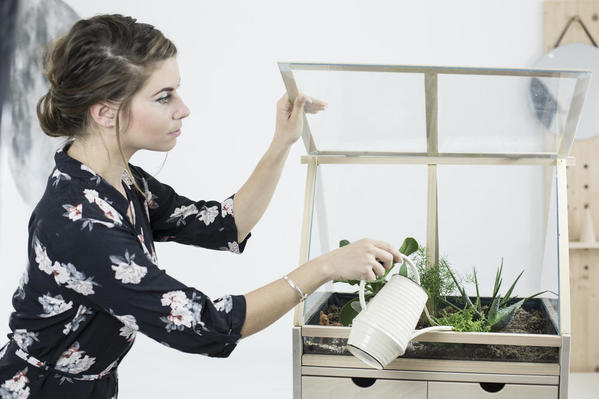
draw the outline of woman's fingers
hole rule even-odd
[[[400,252],[387,242],[374,240],[374,245],[379,248],[389,253],[393,256],[393,258],[397,263],[401,263],[403,261],[402,260]]]
[[[382,267],[383,265],[385,271],[391,268],[393,264],[393,255],[389,252],[385,250],[378,247],[375,247],[373,251],[374,253],[375,260],[382,262]],[[384,275],[384,270],[383,273]]]
[[[364,279],[365,280],[369,282],[372,282],[376,280],[376,276],[372,269],[368,271]]]
[[[303,93],[299,92],[293,102],[295,105],[295,100],[299,99],[306,98],[306,101],[304,105],[304,113],[317,113],[327,108],[328,104],[321,100],[308,96],[304,95]],[[286,92],[280,99],[279,101],[282,106],[285,106],[288,111],[291,111],[293,105],[292,105]]]
[[[308,97],[312,101],[307,101],[304,107],[304,111],[307,113],[317,113],[327,108],[327,104],[323,101],[314,98]]]
[[[386,270],[376,259],[372,265],[372,270],[374,274],[378,277],[378,276],[382,276],[385,274]]]

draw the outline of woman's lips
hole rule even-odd
[[[179,136],[181,134],[181,130],[180,129],[174,132],[168,133],[176,136]]]

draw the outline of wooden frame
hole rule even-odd
[[[559,284],[560,290],[558,335],[487,333],[434,332],[421,335],[417,340],[425,342],[555,347],[560,349],[559,363],[537,363],[407,359],[397,358],[384,371],[369,370],[365,373],[383,378],[381,373],[396,373],[397,379],[405,379],[408,372],[417,372],[429,379],[459,381],[485,381],[489,380],[518,383],[559,385],[561,399],[566,399],[570,349],[570,310],[566,166],[575,164],[568,156],[588,85],[590,73],[580,71],[433,67],[378,65],[279,63],[284,82],[292,101],[298,93],[292,70],[345,70],[424,74],[427,148],[425,153],[318,151],[306,118],[302,135],[308,155],[302,156],[301,162],[307,165],[307,171],[300,251],[300,264],[308,261],[314,209],[318,166],[322,164],[413,164],[428,165],[426,246],[428,258],[438,262],[438,231],[437,164],[462,165],[540,165],[556,170],[557,191]],[[438,153],[437,98],[437,74],[448,74],[577,78],[562,141],[555,152],[533,153]],[[302,354],[303,337],[348,338],[350,327],[304,326],[305,303],[301,303],[295,308],[293,337],[294,357],[294,398],[301,398],[301,375],[348,376],[348,370],[361,375],[368,366],[351,356]],[[546,190],[547,197],[552,190]]]

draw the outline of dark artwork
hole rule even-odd
[[[530,86],[530,93],[536,118],[548,129],[551,129],[554,117],[558,111],[557,102],[545,84],[539,79],[535,77],[531,79]]]
[[[8,93],[8,86],[10,70],[10,64],[12,59],[12,55],[14,47],[14,33],[17,8],[17,0],[4,0],[0,5],[0,21],[3,21],[0,25],[0,122],[1,124],[2,110],[2,106]]]
[[[1,0],[2,16],[2,73],[2,94],[5,98],[3,128],[1,132],[0,145],[6,148],[9,168],[22,199],[32,207],[40,200],[49,174],[54,163],[53,158],[55,151],[64,140],[46,136],[39,126],[36,111],[37,100],[48,91],[48,83],[43,75],[40,67],[42,50],[45,44],[66,32],[79,17],[67,4],[60,0]],[[12,29],[14,38],[14,49],[10,63],[10,72],[6,72],[4,52],[4,29]],[[5,17],[4,11],[13,13],[13,18]],[[7,85],[4,80],[9,75]]]

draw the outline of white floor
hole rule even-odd
[[[569,390],[569,394],[568,399],[590,399],[599,397],[599,373],[570,373]]]

